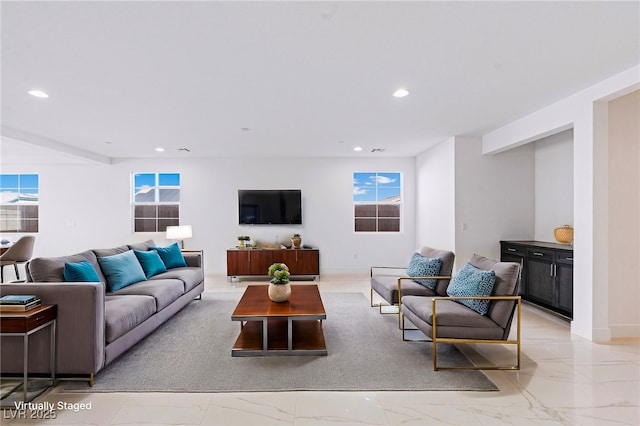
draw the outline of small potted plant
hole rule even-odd
[[[291,239],[293,248],[299,249],[301,245],[301,235],[298,233],[296,233],[292,235]]]
[[[249,241],[250,239],[250,237],[245,235],[241,235],[237,237],[239,243],[239,247],[242,248],[246,247],[245,246],[245,241]]]
[[[268,292],[269,298],[274,302],[287,302],[291,294],[291,287],[289,283],[290,272],[288,266],[283,263],[273,263],[268,270],[268,275],[272,278],[269,285]]]

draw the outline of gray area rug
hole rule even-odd
[[[224,293],[204,292],[202,300],[194,301],[152,334],[96,375],[93,388],[85,382],[66,382],[65,391],[95,392],[135,391],[188,392],[291,391],[473,390],[487,391],[498,389],[481,371],[433,371],[430,342],[403,342],[396,315],[379,315],[377,308],[370,307],[368,299],[361,293],[320,293],[328,316],[323,324],[328,356],[231,357],[231,349],[239,333],[240,323],[231,321],[230,317],[241,296],[239,293]],[[443,344],[438,346],[440,360],[448,364],[469,365],[468,359],[453,345]]]

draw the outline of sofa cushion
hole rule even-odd
[[[425,246],[420,249],[420,254],[425,257],[441,259],[442,263],[439,274],[442,276],[451,277],[455,261],[455,254],[450,251],[437,249]],[[446,290],[450,282],[450,278],[445,278],[437,281],[437,284],[435,290],[438,295],[442,296],[446,296]]]
[[[155,310],[159,311],[165,308],[184,294],[184,284],[181,280],[173,279],[154,279],[151,280],[139,282],[121,289],[114,293],[114,295],[141,295],[152,296],[155,300]]]
[[[487,316],[482,315],[463,305],[450,300],[436,301],[437,325],[437,335],[441,338],[463,338],[486,339],[501,339],[505,331]],[[402,298],[402,311],[408,321],[415,325],[429,337],[433,337],[432,332],[433,321],[432,308],[432,298],[408,296]]]
[[[374,291],[382,297],[388,303],[393,305],[398,304],[398,277],[381,275],[371,277],[370,284]],[[437,294],[432,290],[422,285],[410,280],[403,280],[401,285],[402,287],[402,295],[431,296],[436,296]]]
[[[480,269],[494,271],[496,275],[495,283],[493,288],[492,295],[497,296],[513,296],[517,295],[517,289],[520,266],[517,262],[500,262],[475,254],[474,254],[469,262],[476,267]],[[516,303],[515,301],[508,300],[506,301],[493,301],[490,305],[487,315],[495,322],[504,328],[508,326],[512,312]]]
[[[185,260],[177,243],[174,243],[169,246],[165,247],[151,247],[151,249],[156,250],[162,259],[167,269],[170,269],[178,267],[186,267],[187,265]]]
[[[123,296],[107,295],[105,298],[105,338],[107,343],[112,342],[133,329],[138,325],[150,317],[155,313],[155,301],[153,297],[141,295],[133,295]]]
[[[99,249],[94,249],[92,250],[96,256],[97,257],[102,257],[111,256],[123,253],[129,250],[129,248],[126,244],[122,246],[115,247],[111,248]]]
[[[411,277],[437,276],[439,275],[442,263],[441,259],[437,258],[424,257],[420,253],[416,252],[411,257],[407,270],[407,275]],[[414,281],[432,290],[435,290],[437,279],[416,279]]]
[[[450,326],[461,327],[477,327],[498,328],[500,327],[488,317],[480,314],[463,305],[450,300],[437,301],[436,310],[438,327]],[[432,298],[422,298],[414,296],[403,297],[402,302],[405,308],[410,310],[430,325],[433,325],[432,316]]]
[[[129,249],[135,250],[146,251],[150,250],[151,247],[156,246],[155,242],[152,240],[148,240],[140,243],[128,244]]]
[[[66,262],[64,268],[63,273],[65,281],[72,282],[100,282],[100,278],[97,273],[93,265],[87,260],[83,260],[79,262]]]
[[[123,253],[117,254],[112,256],[98,257],[98,261],[103,272],[107,279],[107,283],[109,287],[109,291],[113,292],[135,283],[146,280],[145,274],[133,251],[130,250]]]
[[[34,258],[29,263],[29,279],[33,282],[65,282],[64,271],[65,264],[69,262],[79,262],[83,260],[87,260],[92,264],[98,275],[101,282],[107,282],[99,267],[95,254],[90,249],[83,252],[67,256],[55,257],[46,257]]]
[[[452,279],[450,284],[447,289],[447,294],[452,297],[459,296],[491,296],[495,280],[495,272],[482,270],[467,262],[463,267]],[[482,315],[484,315],[488,312],[490,301],[478,299],[461,299],[455,301],[472,309]]]
[[[156,250],[142,251],[133,249],[133,251],[144,271],[147,279],[152,277],[167,270],[163,262]]]
[[[150,278],[151,281],[161,279],[176,279],[182,281],[184,284],[184,291],[185,293],[196,287],[196,286],[204,281],[204,273],[202,268],[187,267],[185,268],[177,268],[171,269]]]

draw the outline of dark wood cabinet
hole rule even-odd
[[[267,276],[269,266],[276,262],[285,263],[289,268],[292,276],[310,276],[319,277],[319,250],[315,249],[306,249],[233,249],[227,250],[227,277],[250,276]]]
[[[531,241],[501,241],[501,260],[519,262],[522,267],[521,273],[520,294],[523,299],[544,307],[569,318],[573,318],[573,250],[565,245],[561,244]]]
[[[556,267],[555,272],[557,287],[557,304],[560,309],[566,312],[570,312],[572,317],[573,305],[573,251],[558,251],[556,254]]]
[[[232,274],[230,275],[250,275],[250,265],[249,250],[227,250],[227,274],[229,277],[231,270]]]
[[[501,261],[510,262],[514,262],[519,263],[521,267],[520,271],[519,284],[519,295],[524,297],[526,293],[526,272],[525,268],[526,266],[524,260],[526,256],[526,248],[520,245],[514,244],[510,244],[507,242],[502,242]]]

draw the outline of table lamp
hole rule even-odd
[[[178,226],[166,226],[166,238],[169,239],[180,240],[181,249],[184,249],[184,239],[192,237],[192,225],[182,225]]]

